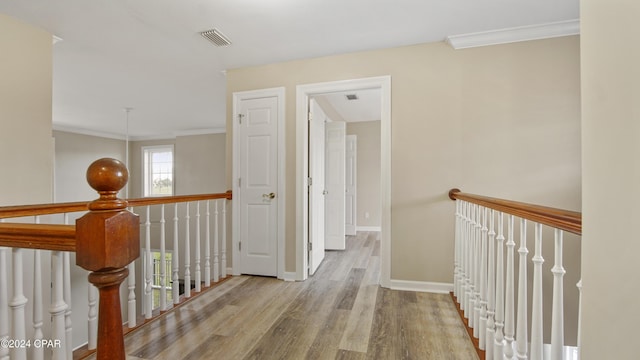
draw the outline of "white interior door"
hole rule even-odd
[[[345,145],[346,129],[346,122],[330,122],[325,125],[326,133],[326,142],[325,175],[326,187],[325,204],[326,208],[325,215],[325,248],[335,250],[345,250],[345,195],[346,191],[345,182],[345,169],[346,149]]]
[[[325,244],[325,148],[325,126],[326,116],[315,100],[311,99],[309,106],[309,198],[309,274],[313,275],[324,258]]]
[[[238,164],[238,178],[240,193],[239,199],[240,205],[240,233],[239,244],[241,273],[268,276],[277,276],[278,230],[278,206],[277,202],[278,174],[278,97],[266,97],[262,98],[240,100],[238,108],[239,153]]]
[[[346,149],[345,172],[345,231],[346,235],[356,235],[357,208],[356,205],[357,193],[356,189],[357,169],[357,135],[346,135]]]

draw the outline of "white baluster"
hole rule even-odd
[[[64,339],[66,346],[66,360],[72,360],[73,356],[72,319],[71,286],[71,274],[70,252],[63,252],[63,291],[64,301],[66,305],[65,316],[65,335]],[[64,213],[64,223],[69,224],[69,213]]]
[[[172,299],[174,304],[179,304],[179,240],[179,236],[178,227],[179,223],[178,210],[178,205],[176,202],[174,205],[174,216],[173,220],[174,224],[173,247],[172,264]]]
[[[220,275],[219,252],[219,223],[218,202],[221,200],[214,200],[214,234],[213,247],[214,245],[213,254],[213,281],[218,283]]]
[[[166,254],[165,213],[165,205],[163,204],[161,205],[160,232],[160,276],[160,309],[163,311],[167,310],[167,304],[166,300],[167,296],[166,279]]]
[[[98,310],[97,306],[98,300],[98,290],[93,284],[89,283],[88,286],[88,350],[95,350],[97,346],[97,342]],[[133,327],[130,325],[132,320],[131,316],[128,320],[129,322],[129,327]],[[134,314],[133,321],[135,325],[135,312]],[[129,273],[130,278],[135,276]],[[129,306],[129,311],[131,308]]]
[[[460,306],[461,310],[465,311],[466,307],[466,294],[467,286],[466,282],[467,268],[466,260],[467,246],[467,219],[466,214],[467,202],[460,200],[456,200],[460,202],[461,214],[461,222],[460,229],[461,233],[460,238],[460,275],[459,293],[458,302]]]
[[[51,302],[49,312],[51,316],[52,328],[52,340],[61,340],[61,347],[53,347],[53,358],[62,360],[67,358],[66,351],[67,350],[65,326],[65,313],[67,306],[64,300],[64,257],[61,251],[55,251],[51,253],[52,281]]]
[[[505,341],[504,354],[507,359],[511,359],[513,356],[513,344],[515,332],[515,328],[514,324],[515,320],[514,305],[515,300],[514,279],[514,250],[515,246],[514,237],[514,216],[509,214],[508,221],[507,256],[505,294],[505,325],[504,329]]]
[[[190,225],[189,204],[187,201],[186,205],[185,228],[185,264],[184,283],[185,281],[184,287],[185,291],[184,294],[185,298],[191,297],[191,291],[190,284],[191,286],[190,263],[190,231],[189,229]]]
[[[488,267],[487,302],[487,321],[486,350],[485,359],[493,359],[495,336],[495,283],[496,279],[495,258],[495,235],[496,235],[494,227],[495,219],[495,210],[490,210],[488,237]]]
[[[527,315],[528,309],[527,286],[528,282],[527,275],[527,256],[528,252],[527,245],[527,223],[526,219],[521,219],[520,224],[520,247],[518,251],[519,255],[519,270],[518,293],[517,327],[516,339],[517,355],[516,353],[518,359],[527,359],[528,335],[528,322]]]
[[[551,270],[554,276],[553,291],[552,317],[551,338],[551,360],[563,360],[564,336],[564,318],[563,305],[564,301],[563,292],[563,277],[565,273],[563,266],[563,232],[559,229],[555,229],[555,250],[554,248],[555,259],[554,266]]]
[[[499,360],[504,359],[503,355],[504,347],[504,335],[503,331],[504,325],[504,241],[505,239],[503,233],[503,212],[498,212],[498,233],[496,239],[497,243],[496,248],[496,296],[495,324],[496,326],[494,348],[494,360]]]
[[[543,357],[543,308],[542,269],[542,265],[544,262],[542,255],[542,227],[540,223],[535,223],[535,252],[532,261],[534,263],[533,286],[532,311],[531,348],[531,359],[536,360],[541,360]]]
[[[25,306],[28,301],[24,294],[23,287],[23,250],[19,248],[12,248],[13,272],[13,289],[14,295],[10,305],[12,312],[12,318],[13,332],[10,336],[11,339],[20,340],[26,340],[25,313]],[[14,360],[27,360],[27,355],[26,348],[12,348],[10,358]]]
[[[41,342],[44,337],[42,330],[43,322],[43,308],[42,285],[41,254],[41,250],[34,250],[34,268],[33,291],[33,326],[34,330],[33,335],[33,339]],[[44,356],[43,347],[33,347],[32,353],[31,357],[35,360],[42,360]],[[39,224],[39,221],[35,222]]]
[[[0,247],[0,342],[9,339],[9,324],[8,301],[8,286],[7,267],[8,269],[7,256],[8,248],[4,247]],[[9,360],[9,349],[6,347],[0,347],[0,360]]]
[[[196,203],[196,231],[195,242],[196,240],[195,249],[195,292],[201,292],[201,268],[200,263],[201,259],[201,253],[200,224],[200,203],[198,200]]]
[[[475,324],[475,310],[476,306],[475,289],[475,276],[476,270],[475,266],[476,262],[476,233],[475,231],[476,215],[475,209],[476,205],[472,204],[470,206],[470,227],[469,232],[470,236],[469,243],[469,291],[469,310],[468,323],[469,327],[473,328]],[[475,331],[474,332],[474,336],[476,336]]]
[[[488,271],[487,266],[488,259],[487,258],[487,235],[488,237],[487,219],[488,209],[485,207],[481,207],[481,240],[480,247],[481,253],[479,254],[480,258],[480,320],[478,328],[479,328],[479,347],[482,351],[486,349],[487,313],[487,281],[488,283],[487,275]]]
[[[227,241],[226,232],[226,207],[227,203],[225,199],[222,202],[222,216],[221,223],[222,221],[221,248],[222,253],[221,258],[221,277],[227,277],[227,262],[226,245]]]
[[[473,231],[472,204],[467,202],[466,217],[465,236],[466,240],[465,253],[465,291],[464,295],[465,299],[464,316],[470,321],[472,321],[473,316],[473,296],[472,279],[473,270],[472,272],[473,244]]]
[[[136,272],[135,261],[127,265],[129,272],[127,281],[128,289],[128,311],[127,326],[130,328],[134,328],[137,324],[136,294],[135,290],[136,286]],[[94,285],[89,284],[90,289]]]
[[[481,288],[481,230],[481,213],[480,206],[476,205],[474,210],[475,214],[474,247],[473,257],[474,259],[474,296],[475,300],[474,305],[474,319],[473,326],[474,330],[473,333],[475,338],[479,338],[480,334],[480,324],[481,302],[481,298],[480,294]]]
[[[137,311],[136,286],[136,270],[135,261],[130,263],[127,267],[129,271],[127,282],[128,290],[127,315],[127,325],[130,329],[136,327],[137,323]],[[97,297],[97,289],[91,284],[89,284],[89,293]],[[129,211],[133,212],[133,208],[129,208]],[[95,344],[93,348],[95,348]]]
[[[578,315],[578,323],[577,340],[576,345],[577,343],[578,353],[578,359],[582,358],[581,357],[581,327],[582,321],[581,323],[582,313],[582,280],[580,279],[576,286],[578,288],[579,294]]]
[[[210,202],[208,199],[206,202],[206,212],[205,216],[206,220],[205,233],[205,278],[204,282],[206,287],[211,286],[211,275],[210,252],[210,244],[211,240],[210,233]]]
[[[153,274],[153,261],[151,253],[151,239],[150,207],[148,204],[146,207],[145,234],[145,261],[143,265],[145,269],[144,305],[145,319],[152,319],[153,301],[152,276]]]

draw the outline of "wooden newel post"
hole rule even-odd
[[[99,306],[97,352],[97,359],[125,359],[125,355],[119,289],[121,284],[128,275],[127,265],[139,257],[140,248],[139,239],[139,221],[138,216],[126,210],[127,201],[117,198],[117,193],[127,184],[128,174],[126,166],[119,160],[104,158],[96,161],[89,166],[86,177],[89,185],[100,194],[100,198],[88,204],[89,212],[76,221],[76,265],[90,271],[89,281],[99,289]]]

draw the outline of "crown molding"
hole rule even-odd
[[[53,130],[58,131],[91,136],[106,138],[118,140],[125,140],[125,135],[113,133],[102,131],[93,130],[82,128],[67,125],[55,124],[51,125]]]
[[[567,36],[575,35],[579,35],[580,31],[580,24],[578,19],[565,21],[526,26],[517,27],[466,34],[446,36],[445,42],[455,49],[460,49],[501,44],[543,39]]]
[[[138,141],[159,140],[174,139],[179,136],[190,136],[227,133],[225,128],[207,128],[203,129],[179,131],[167,134],[158,134],[137,136],[133,135],[129,135],[129,141]],[[52,124],[52,130],[85,135],[126,141],[126,135],[88,129],[70,126],[66,125]]]

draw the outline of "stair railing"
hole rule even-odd
[[[124,200],[117,198],[117,193],[127,183],[128,171],[123,164],[113,159],[100,159],[93,163],[87,171],[87,181],[100,194],[100,198],[90,203],[84,202],[0,207],[0,360],[17,359],[72,359],[74,355],[71,298],[72,289],[71,274],[76,271],[70,260],[75,255],[77,265],[89,271],[88,309],[72,309],[88,315],[88,333],[75,334],[81,337],[88,336],[86,349],[97,349],[97,359],[125,359],[123,333],[145,322],[137,320],[136,308],[142,308],[146,319],[152,312],[153,306],[137,304],[136,293],[141,294],[147,304],[152,303],[153,293],[148,280],[156,265],[162,270],[156,276],[164,277],[171,276],[174,293],[171,304],[161,302],[159,311],[154,311],[153,316],[182,302],[193,294],[178,292],[180,286],[190,291],[193,286],[197,294],[226,276],[226,221],[225,217],[227,201],[231,199],[231,192],[211,194]],[[189,266],[179,270],[177,252],[172,263],[147,261],[143,264],[145,276],[142,289],[136,289],[135,264],[143,247],[147,253],[150,247],[151,224],[161,224],[160,250],[166,250],[164,208],[166,204],[173,205],[174,249],[194,241],[198,250],[185,253],[188,265],[193,258],[196,282],[195,287],[188,281]],[[122,313],[120,304],[120,284],[127,279],[128,305]],[[167,281],[160,280],[161,299],[166,299]],[[195,224],[189,225],[189,203],[195,210]],[[139,217],[130,210],[144,210],[142,226]],[[44,321],[43,309],[49,310],[51,321]],[[159,208],[160,218],[155,220],[154,208]],[[69,219],[82,215],[73,226]],[[205,246],[203,260],[200,250],[202,240]],[[127,314],[127,322],[123,325],[121,313]],[[210,254],[211,244],[214,248],[213,265]],[[189,236],[189,228],[194,228],[194,237]],[[200,236],[200,226],[204,227],[204,236]],[[51,271],[42,267],[51,263]],[[178,226],[185,230],[178,234]],[[25,267],[30,262],[32,271]],[[210,217],[210,207],[215,213]]]
[[[453,188],[449,193],[449,197],[456,202],[456,212],[454,266],[454,296],[479,349],[486,359],[566,359],[573,356],[573,350],[566,348],[564,340],[564,293],[563,278],[566,272],[563,263],[563,236],[565,232],[581,235],[581,214],[576,212],[465,193]],[[543,226],[553,229],[554,237],[554,262],[551,272],[553,287],[550,332],[550,346],[544,345],[543,272]],[[534,229],[534,253],[531,259],[533,274],[531,305],[529,305],[527,227],[529,223]],[[519,245],[517,258],[515,252],[516,243],[514,232],[519,227]],[[531,312],[531,326],[527,325],[529,308]],[[516,260],[518,264],[516,289]],[[578,333],[577,346],[581,342]]]

